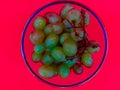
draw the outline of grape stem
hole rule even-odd
[[[72,23],[68,20],[67,20],[72,26],[73,27],[69,27],[65,29],[69,29],[73,28],[73,32],[74,31],[76,36],[78,36],[78,33],[76,32],[76,28],[80,28],[84,31],[83,40],[79,41],[78,44],[78,51],[76,55],[75,56],[67,57],[65,58],[68,59],[72,59],[76,57],[80,59],[79,62],[80,65],[81,63],[81,57],[84,52],[85,52],[87,45],[89,42],[87,35],[87,33],[85,27],[85,10],[82,9],[81,12],[81,21],[80,25],[76,26],[75,25],[73,21]]]
[[[80,60],[80,63],[81,63],[81,57],[83,53],[85,52],[88,42],[90,41],[88,40],[87,33],[85,28],[85,10],[82,9],[81,11],[81,18],[82,18],[82,22],[81,25],[84,32],[83,40],[79,42],[78,42],[78,52],[77,52],[77,55]],[[83,45],[81,46],[80,44],[81,44],[82,41]],[[80,46],[79,45],[80,45]]]

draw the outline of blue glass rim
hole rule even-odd
[[[56,1],[54,2],[53,2],[44,6],[40,8],[30,17],[25,26],[24,29],[22,36],[22,40],[21,47],[22,55],[27,66],[34,76],[35,76],[40,80],[50,85],[60,87],[69,87],[73,86],[80,85],[91,79],[99,70],[104,62],[107,52],[108,43],[107,39],[107,35],[103,24],[97,15],[91,10],[89,8],[78,2],[72,1]],[[52,83],[45,80],[38,76],[32,69],[27,60],[24,49],[24,40],[27,29],[30,23],[34,17],[44,9],[50,6],[57,4],[68,4],[66,3],[73,4],[74,4],[83,8],[88,11],[96,18],[102,29],[104,35],[105,47],[105,48],[102,60],[95,72],[90,75],[89,77],[82,81],[74,84],[64,85]]]

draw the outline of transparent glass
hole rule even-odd
[[[54,86],[63,87],[67,87],[79,85],[84,83],[92,78],[98,71],[101,67],[105,59],[106,54],[107,50],[107,38],[106,34],[105,29],[101,21],[95,13],[90,9],[82,4],[78,3],[79,2],[69,1],[57,1],[46,5],[38,9],[29,19],[25,26],[22,37],[22,54],[24,58],[24,60],[27,66],[34,76],[38,78],[40,80],[46,83]],[[92,68],[89,68],[83,67],[83,73],[79,75],[74,74],[76,73],[71,72],[69,76],[69,77],[64,79],[59,76],[54,77],[50,79],[46,79],[42,77],[38,74],[38,69],[41,65],[41,63],[34,63],[31,56],[34,48],[29,39],[30,33],[34,31],[33,26],[33,22],[36,18],[36,17],[40,15],[45,16],[43,15],[47,12],[55,12],[59,14],[60,12],[60,11],[65,4],[69,4],[68,3],[73,5],[74,6],[79,9],[83,9],[89,13],[90,17],[90,26],[89,24],[86,28],[86,33],[87,31],[88,35],[89,40],[93,40],[97,41],[100,45],[100,51],[96,53],[92,54],[93,60],[94,60],[94,64],[93,64]]]

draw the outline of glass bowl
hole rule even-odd
[[[80,85],[91,79],[98,72],[102,65],[105,59],[106,54],[107,50],[107,36],[105,30],[105,29],[101,21],[97,15],[90,9],[82,4],[81,4],[77,2],[71,1],[57,1],[46,5],[38,9],[29,19],[25,26],[22,37],[22,54],[24,58],[24,60],[28,68],[32,73],[32,74],[40,80],[46,83],[54,86],[63,87],[68,87],[73,86]],[[90,68],[83,67],[83,73],[79,75],[74,74],[76,73],[71,72],[69,76],[67,76],[69,77],[64,79],[59,76],[58,76],[48,79],[41,77],[38,72],[38,68],[43,64],[39,63],[35,63],[32,61],[32,57],[31,57],[34,47],[31,43],[29,38],[30,34],[30,33],[34,31],[33,26],[33,22],[36,18],[37,16],[42,15],[42,16],[47,12],[54,12],[59,13],[63,6],[68,3],[73,5],[75,7],[79,9],[83,9],[89,13],[90,17],[90,26],[89,24],[86,28],[86,33],[87,31],[88,35],[89,40],[94,40],[98,42],[100,46],[100,51],[96,53],[92,54],[93,59],[94,61],[93,66]]]

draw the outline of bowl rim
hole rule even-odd
[[[24,61],[27,67],[32,74],[40,80],[50,85],[60,87],[68,87],[80,85],[88,81],[93,78],[100,69],[103,64],[104,63],[107,52],[108,47],[108,43],[107,34],[104,26],[99,17],[89,8],[79,2],[73,1],[66,1],[68,0],[64,1],[63,0],[61,1],[55,1],[43,6],[40,8],[35,12],[33,14],[28,20],[24,28],[24,30],[22,34],[22,35],[21,50],[23,58],[24,58]],[[58,4],[67,4],[65,3],[74,4],[83,8],[92,14],[96,19],[100,25],[102,29],[104,35],[105,47],[104,53],[102,59],[102,60],[96,70],[88,77],[84,80],[80,82],[73,84],[64,85],[62,84],[58,84],[52,83],[43,79],[36,74],[32,69],[27,60],[24,49],[24,38],[28,27],[33,18],[40,12],[44,9],[50,6]]]

